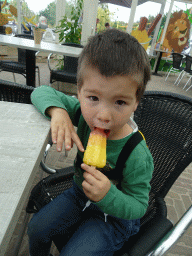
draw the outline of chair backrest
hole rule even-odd
[[[189,73],[190,73],[190,72],[192,69],[191,70],[192,61],[192,57],[188,55],[186,55],[186,64],[185,71]]]
[[[78,57],[74,57],[64,56],[64,70],[70,72],[77,73],[78,61]],[[84,46],[79,44],[73,43],[63,43],[62,45],[73,47],[83,48]]]
[[[22,64],[26,64],[26,50],[24,49],[18,48],[18,62]],[[27,39],[34,40],[34,36],[25,34],[18,34],[14,36],[17,37]],[[34,54],[35,56],[35,51]]]
[[[26,34],[27,35],[31,35],[32,30],[32,26],[30,24],[26,24],[26,26],[28,29],[28,30],[25,28],[23,24],[21,24],[22,33]]]
[[[141,220],[141,225],[145,224],[155,216],[159,214],[166,215],[167,213],[158,212],[160,207],[162,210],[162,202],[161,198],[164,198],[178,177],[192,161],[192,99],[190,98],[167,92],[147,91],[141,101],[134,115],[134,118],[139,128],[146,138],[146,142],[154,160],[154,170],[151,182],[151,190],[149,196],[149,206],[146,214]]]
[[[134,118],[139,128],[144,135],[149,149],[150,150],[154,160],[154,171],[151,183],[151,189],[150,196],[152,201],[155,196],[164,198],[177,178],[192,161],[192,99],[190,98],[167,92],[154,92],[146,92],[139,105],[135,113]]]
[[[31,104],[31,101],[30,96],[34,89],[34,88],[30,86],[17,84],[12,82],[6,81],[0,79],[0,101],[6,101],[11,102],[22,103]]]
[[[178,53],[172,53],[173,59],[173,68],[178,69],[180,68],[182,62],[183,56],[182,54]]]

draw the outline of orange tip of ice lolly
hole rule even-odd
[[[88,165],[93,166],[100,168],[103,168],[106,164],[106,146],[107,134],[104,129],[99,128],[95,128],[90,134],[87,146],[85,151],[84,154],[83,162]]]

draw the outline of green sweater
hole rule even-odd
[[[131,220],[141,218],[145,213],[148,205],[150,186],[150,181],[152,177],[152,173],[154,168],[153,164],[153,160],[150,152],[146,145],[145,141],[143,139],[135,148],[126,162],[123,172],[123,179],[121,183],[121,192],[111,180],[111,188],[103,199],[98,202],[94,202],[104,213],[112,215],[119,218]],[[77,126],[77,133],[85,149],[86,147],[90,133],[90,129],[81,114],[79,121],[75,120],[76,112],[80,106],[78,99],[71,97],[48,86],[42,86],[35,89],[31,97],[32,102],[41,113],[48,118],[45,113],[47,108],[53,106],[59,107],[67,110],[74,126]],[[107,166],[114,168],[119,155],[123,147],[127,141],[132,135],[133,133],[126,137],[118,140],[107,140]],[[83,171],[80,167],[75,165],[75,172],[74,179],[77,185],[82,189],[83,175]],[[81,158],[83,158],[83,152],[77,151]]]

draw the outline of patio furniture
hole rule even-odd
[[[0,221],[1,225],[0,240],[0,255],[12,255],[17,256],[19,251],[23,236],[30,216],[27,214],[22,217],[22,224],[18,224],[24,205],[27,200],[33,183],[39,169],[38,167],[40,163],[49,134],[50,128],[50,124],[48,120],[44,119],[42,115],[30,104],[30,95],[34,88],[30,86],[22,85],[0,79],[0,137],[1,144],[0,148],[1,156],[0,161],[1,165],[0,178],[0,200],[2,207],[0,207]],[[8,247],[17,223],[17,235],[14,239],[14,245],[7,254]]]
[[[157,52],[157,56],[156,60],[154,64],[153,70],[156,70],[151,74],[158,76],[163,76],[160,74],[158,74],[158,70],[160,65],[163,53],[169,54],[170,55],[171,53],[167,51],[160,49],[156,49],[155,47],[154,51]]]
[[[166,71],[171,69],[169,68],[171,68],[173,64],[173,60],[172,55],[171,56],[163,57],[161,57],[163,58],[161,59],[165,61],[162,67],[161,71]]]
[[[147,91],[141,101],[134,115],[134,119],[138,125],[139,129],[144,135],[149,149],[154,159],[154,171],[151,183],[151,189],[150,193],[149,206],[145,215],[141,220],[141,228],[138,234],[131,237],[124,245],[121,250],[114,253],[114,255],[121,256],[127,255],[132,256],[142,256],[147,254],[153,247],[158,242],[173,228],[173,224],[167,218],[167,208],[164,199],[167,194],[179,176],[192,161],[192,99],[176,94],[168,92]],[[67,168],[58,170],[57,169],[55,174],[50,175],[41,181],[42,190],[37,190],[41,196],[35,205],[28,202],[27,211],[31,213],[38,211],[38,203],[45,204],[52,200],[66,189],[72,186],[72,179],[75,169],[71,166]],[[53,240],[55,244],[60,251],[64,245],[64,241],[62,236],[56,236]],[[34,189],[40,188],[39,183]],[[32,191],[31,197],[36,192]],[[47,172],[46,168],[43,169]]]
[[[22,23],[21,24],[21,30],[23,34],[28,35],[32,35],[33,34],[32,25],[31,25],[27,23],[26,26],[29,30],[26,29]]]
[[[48,66],[50,70],[50,83],[52,83],[55,81],[59,82],[58,81],[71,83],[76,84],[77,80],[77,71],[78,61],[78,57],[73,57],[65,56],[64,54],[64,65],[63,69],[52,69],[50,63],[50,57],[52,56],[52,52],[48,57]],[[83,48],[83,46],[79,44],[73,43],[64,43],[61,45],[68,46],[79,48]]]
[[[35,68],[36,62],[35,58],[34,51],[49,52],[60,54],[73,57],[77,57],[81,54],[82,50],[81,48],[63,46],[58,44],[52,43],[42,42],[39,45],[34,43],[34,40],[25,39],[16,37],[11,37],[11,41],[9,36],[1,35],[0,38],[0,45],[4,45],[18,48],[25,49],[26,51],[26,84],[35,87]]]
[[[186,66],[180,80],[178,81],[177,85],[179,85],[181,81],[185,74],[189,74],[190,77],[189,78],[185,84],[183,88],[184,90],[185,88],[189,83],[191,81],[192,75],[192,71],[191,67],[192,63],[192,57],[188,55],[186,55]],[[188,91],[192,86],[191,84],[186,91]]]
[[[182,54],[178,53],[172,53],[173,60],[173,64],[171,65],[173,65],[168,72],[168,73],[165,80],[166,81],[171,72],[177,73],[180,72],[180,73],[176,80],[174,84],[176,84],[180,77],[183,73],[184,71],[184,67],[182,67],[182,61],[184,56]]]
[[[26,50],[24,49],[18,48],[18,61],[7,61],[1,60],[0,63],[0,71],[11,72],[13,73],[14,81],[15,83],[16,81],[14,73],[17,73],[23,75],[26,79],[26,72],[27,74],[26,67]],[[31,35],[19,34],[14,36],[17,37],[22,38],[29,39],[33,40],[35,38]],[[35,66],[35,70],[36,69],[38,73],[38,77],[39,85],[40,87],[40,71],[38,66]],[[40,52],[37,52],[33,51],[34,58]]]
[[[30,86],[24,85],[19,84],[8,81],[7,81],[0,79],[0,101],[4,101],[22,103],[31,104],[31,101],[30,96],[34,88]]]

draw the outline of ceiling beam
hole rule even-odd
[[[131,8],[132,0],[99,0],[101,4],[102,3],[109,3],[125,7],[130,8]],[[165,0],[138,0],[138,5],[140,5],[144,3],[149,1],[157,3],[163,4]],[[192,4],[192,0],[175,0],[175,2],[179,2],[188,4]]]

